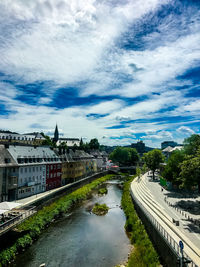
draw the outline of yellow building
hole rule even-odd
[[[92,156],[88,154],[83,151],[75,151],[69,150],[69,152],[65,154],[60,156],[60,158],[62,162],[62,185],[64,185],[75,181],[90,175],[96,172],[97,172],[97,166],[96,161]]]

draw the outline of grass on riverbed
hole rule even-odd
[[[98,190],[98,194],[101,195],[107,194],[108,191],[107,188],[101,188]]]
[[[133,181],[132,180],[131,176],[126,183],[125,181],[123,192],[122,201],[121,199],[121,204],[126,216],[126,221],[125,228],[127,232],[132,244],[134,245],[134,249],[130,255],[127,265],[127,267],[155,267],[159,266],[159,264],[158,255],[153,246],[146,232],[144,227],[135,210],[134,207],[129,190],[131,181]]]
[[[44,228],[46,228],[52,221],[52,220],[57,218],[63,214],[69,211],[72,206],[88,198],[92,190],[106,181],[112,179],[114,175],[107,175],[98,179],[97,179],[91,183],[84,186],[67,195],[61,197],[57,200],[49,205],[44,207],[31,217],[18,226],[18,230],[23,232],[25,236],[18,238],[12,246],[0,252],[0,266],[6,266],[15,258],[16,254],[23,250],[28,246],[32,244],[34,240],[38,238]]]
[[[98,215],[102,216],[100,215],[105,215],[108,211],[109,209],[107,205],[105,204],[100,204],[96,203],[93,208],[92,211],[94,214]]]

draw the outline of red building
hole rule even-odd
[[[61,163],[53,162],[55,163],[50,163],[46,165],[46,190],[49,190],[61,186],[61,175],[62,171],[61,169],[62,167]]]

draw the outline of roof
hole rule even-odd
[[[0,145],[0,166],[2,167],[6,167],[16,165],[16,163],[12,156],[10,154],[7,150],[4,145]],[[10,159],[10,162],[6,163],[5,160],[6,159]]]
[[[169,146],[167,147],[161,151],[165,152],[171,152],[173,149],[173,147]]]
[[[20,203],[12,202],[1,202],[0,205],[0,210],[10,210],[16,207],[22,205]]]
[[[7,150],[16,162],[17,162],[17,159],[22,158],[43,158],[41,159],[48,158],[54,158],[58,159],[58,157],[54,151],[48,147],[37,147],[23,146],[19,146],[9,145],[9,147]]]

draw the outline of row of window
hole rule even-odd
[[[28,171],[31,172],[32,171],[33,172],[37,171],[35,172],[42,171],[42,166],[38,167],[37,165],[36,167],[34,166],[32,167],[28,167],[30,168],[24,167],[26,168],[20,168],[20,173],[26,172],[25,173]]]
[[[51,178],[60,177],[61,174],[59,172],[57,173],[52,174],[54,173],[49,174],[51,175],[47,174],[47,178]]]
[[[26,163],[30,163],[45,162],[56,162],[60,160],[57,158],[38,158],[32,157],[34,158],[17,158],[18,163],[21,164]]]
[[[29,193],[32,191],[33,193],[35,190],[35,188],[34,187],[30,188],[29,186],[29,188],[18,190],[18,194],[22,194],[30,192]],[[39,186],[39,191],[41,191],[42,187],[44,190],[44,186]]]
[[[5,140],[18,140],[33,141],[34,139],[35,138],[31,138],[29,137],[30,138],[24,137],[19,137],[8,135],[10,136],[0,136],[0,139]]]
[[[47,166],[47,173],[49,170],[53,170],[54,168],[54,170],[59,169],[61,169],[61,165],[59,164],[57,165],[53,165]]]
[[[26,177],[24,179],[20,178],[20,183],[21,185],[24,181],[24,183],[31,182],[39,182],[43,181],[44,183],[45,179],[46,178],[42,178],[41,174],[40,176],[35,176],[37,177],[32,176],[34,177],[28,177],[30,178]]]

